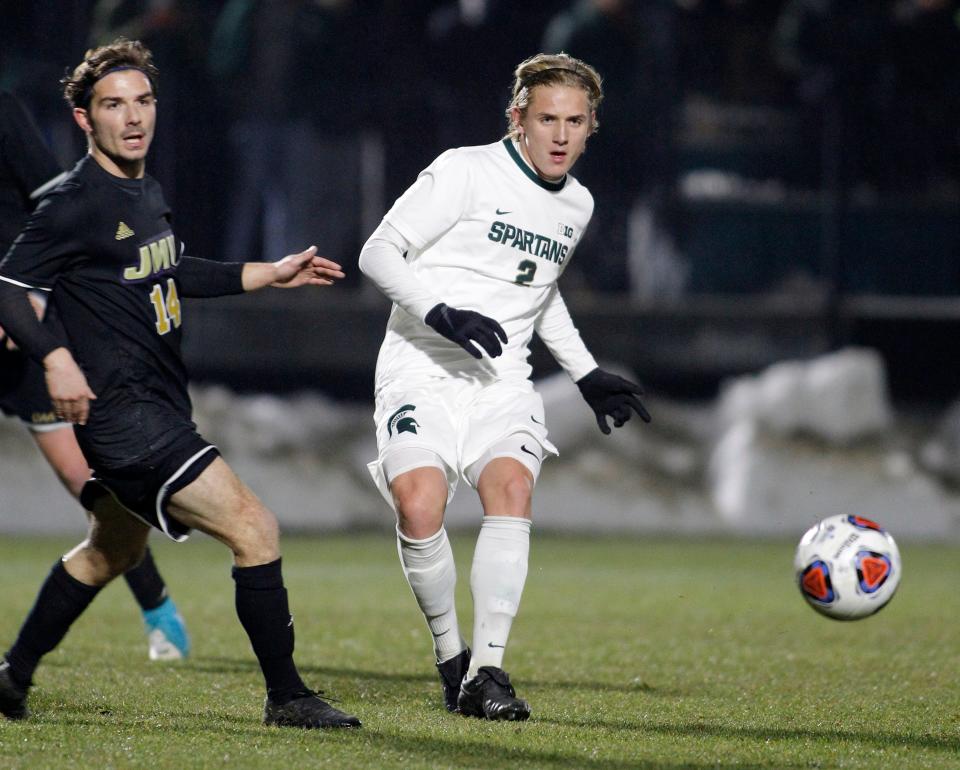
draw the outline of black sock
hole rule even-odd
[[[294,639],[293,619],[289,611],[287,593],[283,585],[280,558],[270,563],[249,567],[233,567],[232,574],[236,584],[236,612],[250,640],[255,654],[263,672],[269,697],[276,703],[284,703],[290,700],[293,694],[306,689],[293,661]]]
[[[124,574],[124,578],[142,610],[146,611],[156,608],[166,600],[167,596],[166,587],[153,559],[151,551],[148,547],[140,564]]]
[[[101,589],[101,587],[87,585],[73,578],[66,570],[62,561],[58,559],[41,587],[34,604],[20,630],[17,640],[5,656],[10,665],[10,671],[15,681],[22,686],[29,686],[32,682],[32,676],[42,656],[54,649],[66,635],[71,625],[83,612]]]

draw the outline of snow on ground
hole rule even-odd
[[[546,462],[534,497],[534,525],[539,529],[610,533],[747,534],[761,536],[799,536],[814,520],[838,513],[854,513],[878,520],[899,538],[960,539],[960,408],[954,408],[939,422],[896,413],[887,400],[882,361],[870,350],[847,350],[809,362],[783,362],[760,374],[730,382],[715,403],[679,403],[651,396],[645,399],[655,421],[647,426],[635,419],[608,438],[602,435],[574,385],[563,374],[540,381],[551,437],[562,455]],[[278,515],[286,531],[393,527],[393,515],[371,482],[365,464],[376,455],[371,404],[337,403],[310,392],[291,397],[236,395],[216,386],[193,389],[199,431],[218,445],[231,466]],[[0,420],[0,533],[83,533],[83,514],[59,486],[22,427],[14,420]],[[477,495],[463,482],[447,513],[451,528],[475,526],[481,516]]]

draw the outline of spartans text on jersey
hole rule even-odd
[[[546,236],[522,229],[498,220],[493,222],[488,233],[488,240],[505,245],[558,264],[562,265],[569,249],[567,245],[562,244]]]

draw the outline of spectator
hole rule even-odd
[[[311,0],[228,0],[218,18],[210,53],[211,69],[235,110],[228,134],[234,169],[226,249],[228,255],[262,252],[270,258],[288,253],[288,245],[303,239],[323,242],[332,256],[356,252],[361,242],[361,134],[365,119],[366,68],[371,66],[372,49],[364,33],[366,17],[356,0],[328,0],[322,4]]]
[[[893,122],[892,127],[897,130],[900,150],[892,156],[900,161],[898,179],[905,189],[949,194],[956,197],[960,180],[960,138],[957,127],[960,123],[960,88],[956,74],[957,64],[960,60],[960,12],[954,0],[903,0],[892,7],[894,42],[893,49],[897,71],[897,100],[904,119]]]
[[[890,121],[894,119],[893,104],[894,70],[890,50],[890,26],[886,8],[875,0],[788,0],[777,22],[774,34],[774,56],[781,69],[793,78],[799,99],[805,108],[802,146],[810,149],[803,166],[813,172],[803,181],[814,186],[839,186],[843,189],[866,185],[873,189],[890,187],[895,177],[891,172]]]

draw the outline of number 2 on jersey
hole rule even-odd
[[[529,285],[533,280],[538,264],[531,260],[522,260],[518,265],[517,269],[519,271],[515,279],[515,284],[525,285]]]
[[[165,335],[173,328],[178,328],[181,324],[181,307],[174,278],[167,278],[167,292],[165,297],[161,284],[155,284],[150,293],[150,299],[156,314],[156,327],[159,335]]]

